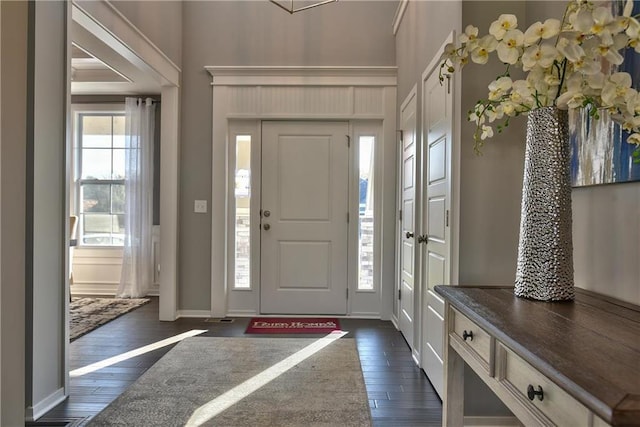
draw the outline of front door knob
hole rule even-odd
[[[270,212],[269,210],[265,210],[263,213],[264,218],[265,217],[269,217],[271,213]]]
[[[263,227],[264,230],[268,230],[270,229],[270,225],[268,224],[264,224]]]

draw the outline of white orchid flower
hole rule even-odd
[[[640,145],[640,134],[638,133],[633,133],[627,138],[627,142],[630,143],[638,145]]]
[[[584,100],[586,99],[583,92],[583,85],[584,81],[581,75],[577,74],[573,74],[566,82],[566,89],[564,93],[560,95],[556,101],[556,106],[561,109],[574,108],[580,108],[583,104]]]
[[[606,81],[603,86],[601,94],[602,101],[605,106],[609,106],[624,102],[626,96],[628,91],[631,87],[632,81],[631,76],[627,73],[623,72],[619,72],[611,75]]]
[[[492,127],[487,125],[482,125],[481,130],[482,130],[480,138],[482,140],[486,140],[484,139],[490,138],[494,136],[494,132]]]
[[[512,65],[517,63],[521,53],[521,48],[524,42],[524,35],[519,29],[514,29],[506,32],[500,43],[498,44],[496,49],[498,57],[501,61]]]
[[[510,94],[510,100],[513,104],[517,105],[521,105],[527,107],[532,107],[534,104],[533,92],[534,90],[527,80],[518,80],[513,82],[512,86],[512,90]]]
[[[626,30],[626,34],[629,38],[629,46],[634,48],[636,52],[640,53],[640,24],[637,20],[632,20]]]
[[[576,62],[582,59],[586,54],[584,50],[576,41],[561,37],[558,41],[556,47],[559,53],[564,57],[571,62]]]
[[[600,45],[597,50],[598,54],[609,62],[614,65],[619,65],[623,63],[624,59],[620,52],[611,46]]]
[[[599,36],[606,44],[613,44],[612,35],[612,30],[611,25],[615,25],[616,20],[614,18],[611,12],[610,8],[600,7],[593,11],[593,24],[591,28],[592,33]]]
[[[474,63],[483,64],[487,63],[489,58],[489,54],[495,50],[498,44],[498,42],[492,35],[488,35],[479,40],[477,47],[471,52],[471,59]]]
[[[580,59],[572,62],[573,67],[575,71],[581,74],[586,75],[593,75],[601,72],[602,64],[600,60],[594,57],[585,56]]]
[[[459,36],[459,41],[468,45],[478,40],[479,29],[476,27],[472,25],[468,25],[465,29],[464,33]]]
[[[524,33],[525,41],[524,39],[525,46],[529,46],[535,44],[541,39],[548,39],[555,36],[559,34],[561,27],[561,22],[557,19],[548,19],[543,23],[538,21],[530,26]]]
[[[490,83],[488,87],[489,91],[488,100],[496,101],[503,97],[512,87],[512,82],[511,78],[507,76],[503,76],[494,81]]]
[[[634,5],[634,1],[632,0],[627,0],[623,11],[623,16],[626,17],[630,17],[632,13]]]
[[[509,101],[506,101],[501,104],[501,110],[503,114],[504,115],[509,116],[513,116],[516,114],[517,110],[517,106],[518,105],[513,102]]]
[[[503,38],[507,31],[517,28],[517,19],[515,15],[511,14],[501,14],[498,19],[491,24],[489,30],[489,34],[493,35],[499,42]]]
[[[545,73],[544,78],[545,83],[550,87],[556,87],[560,85],[561,81],[559,77],[555,74],[548,72],[549,73]]]
[[[551,66],[556,58],[558,52],[554,47],[548,44],[541,44],[528,47],[525,51],[522,56],[523,71],[528,71],[537,66],[544,68],[547,68]]]
[[[625,98],[625,107],[624,109],[627,115],[631,117],[636,117],[640,118],[640,94],[636,90],[630,89],[627,94]]]
[[[468,120],[474,122],[479,126],[480,124],[484,123],[486,119],[484,115],[480,113],[483,109],[483,105],[481,104],[477,104],[472,112],[470,112],[468,116]]]
[[[603,88],[606,78],[605,74],[601,71],[596,74],[585,76],[584,81],[588,87],[588,88],[592,89],[594,93],[597,93]]]
[[[485,116],[486,116],[489,123],[492,123],[503,118],[504,117],[504,113],[502,104],[499,104],[494,107],[490,108],[488,108],[485,112]]]

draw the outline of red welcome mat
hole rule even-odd
[[[245,332],[247,334],[301,334],[324,333],[329,333],[341,329],[337,318],[261,318],[252,318]]]

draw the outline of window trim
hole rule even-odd
[[[124,184],[124,179],[120,180],[101,180],[91,179],[85,180],[81,179],[82,163],[80,137],[81,128],[82,124],[80,118],[83,115],[90,114],[110,116],[117,114],[125,115],[125,106],[124,101],[110,104],[100,103],[96,104],[88,103],[77,103],[71,105],[72,119],[71,127],[73,138],[72,145],[71,166],[72,174],[70,182],[70,215],[77,215],[80,219],[82,215],[80,206],[81,200],[81,190],[82,184],[92,183],[96,183],[108,185],[119,184]],[[77,248],[117,250],[122,250],[123,245],[88,245],[82,243],[83,229],[83,220],[78,220],[78,227]]]

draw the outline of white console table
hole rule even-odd
[[[640,308],[589,292],[577,290],[576,301],[548,303],[514,297],[513,288],[437,286],[436,290],[446,301],[446,320],[445,386],[443,408],[443,425],[449,427],[462,426],[464,415],[464,363],[468,364],[525,426],[640,426]]]

